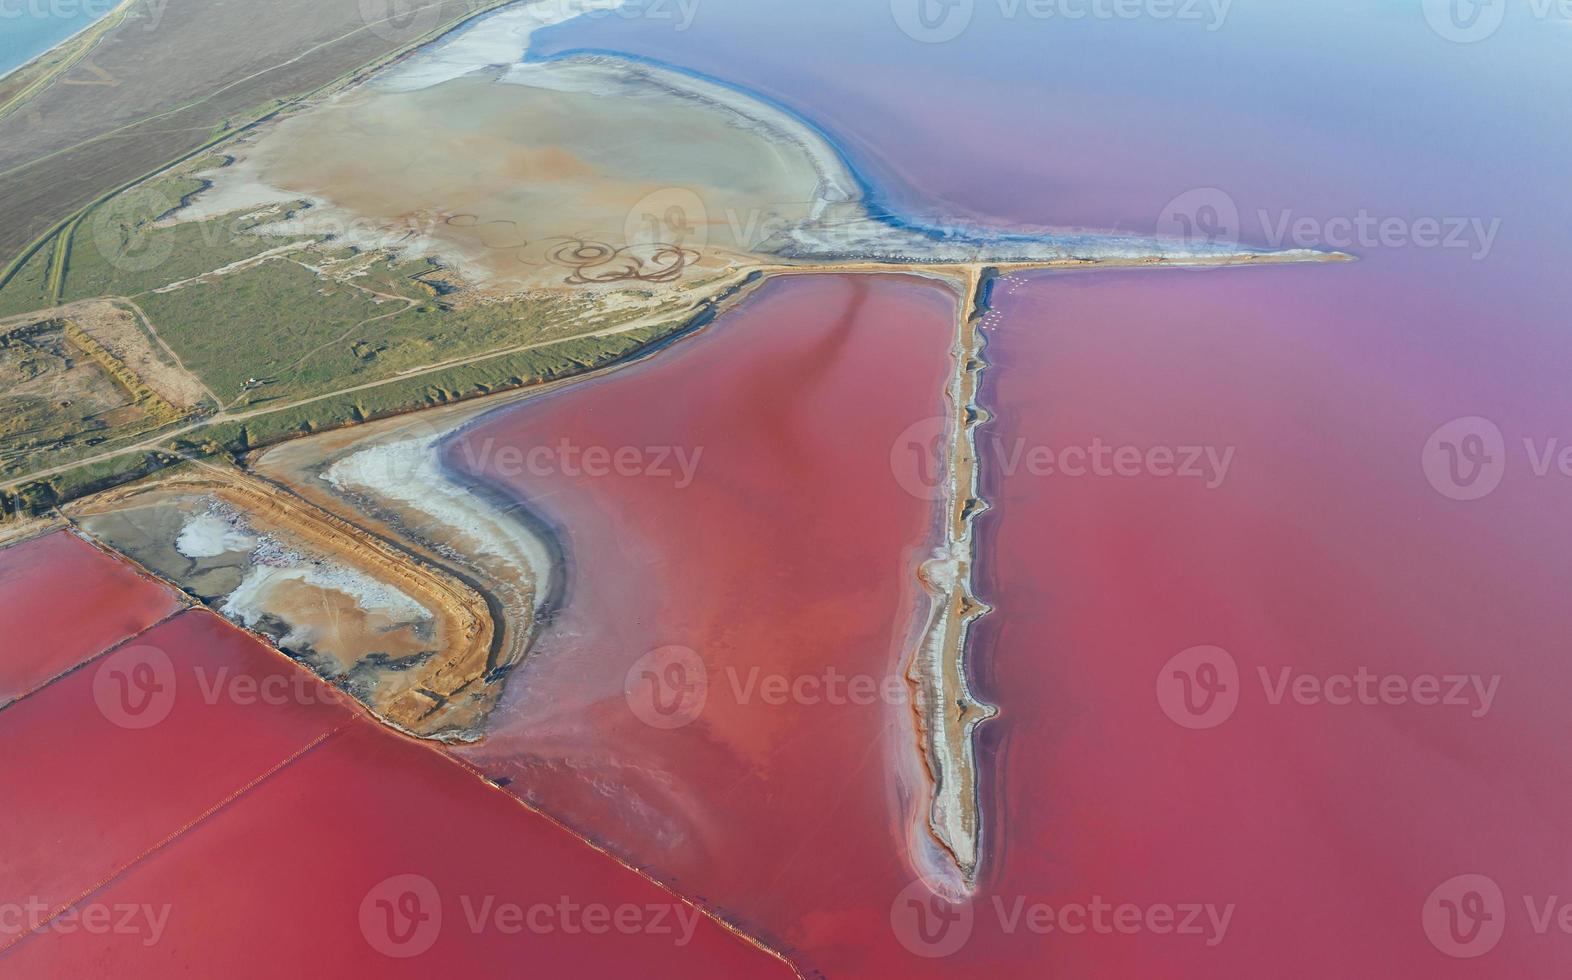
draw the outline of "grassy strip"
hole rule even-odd
[[[514,353],[401,382],[391,382],[373,390],[322,400],[243,420],[223,420],[174,438],[161,448],[89,464],[0,493],[0,519],[40,515],[65,502],[135,480],[187,459],[242,454],[292,438],[512,389],[542,384],[607,366],[665,342],[691,328],[699,320],[656,325],[608,337],[568,339],[548,347]]]
[[[0,316],[8,316],[35,313],[46,308],[48,297],[46,282],[48,275],[49,253],[36,248],[18,267],[9,285],[0,291]]]

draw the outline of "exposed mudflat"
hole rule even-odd
[[[473,731],[490,700],[480,679],[487,669],[493,629],[482,599],[454,580],[344,526],[267,484],[222,471],[208,478],[185,476],[74,504],[72,513],[82,529],[177,584],[236,623],[264,634],[326,679],[348,691],[392,723],[415,733],[453,737]]]

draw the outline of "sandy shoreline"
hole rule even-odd
[[[916,216],[885,213],[873,203],[874,191],[824,129],[766,96],[659,61],[606,52],[571,52],[549,58],[530,58],[534,33],[590,10],[614,9],[618,0],[501,8],[318,103],[275,121],[231,148],[237,162],[200,175],[211,181],[174,219],[181,222],[302,200],[312,204],[287,220],[259,227],[259,234],[335,235],[348,244],[438,261],[478,288],[501,291],[568,286],[597,293],[673,292],[701,272],[712,275],[767,262],[986,265],[1035,265],[1109,262],[1162,263],[1310,259],[1317,253],[1279,253],[1225,242],[1192,244],[1149,236],[1047,228],[994,228],[927,224]],[[392,139],[412,127],[430,137],[418,158],[393,167],[364,141]],[[636,154],[625,149],[657,110],[677,130],[680,153],[645,139]],[[736,165],[775,158],[781,169],[738,183]],[[581,269],[563,258],[565,249],[597,257]],[[571,107],[575,124],[564,129],[551,107]],[[345,143],[342,132],[376,133]],[[623,142],[587,134],[623,132]]]
[[[111,18],[118,14],[123,14],[136,4],[139,0],[124,0],[66,38],[56,43],[13,68],[0,73],[0,84],[3,84],[13,76],[36,66],[54,53],[83,39],[86,34],[104,27]]]

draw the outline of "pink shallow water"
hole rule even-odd
[[[795,412],[841,412],[840,384],[812,384],[790,352],[817,343],[812,310],[844,310],[841,279],[778,284],[711,336],[629,373],[502,416],[469,437],[527,446],[568,434],[596,445],[703,444],[705,461],[690,489],[626,480],[515,479],[532,508],[562,524],[575,571],[566,609],[510,692],[501,734],[466,755],[510,788],[786,950],[804,972],[836,976],[1265,976],[1290,959],[1311,976],[1540,976],[1567,960],[1568,936],[1533,927],[1569,870],[1572,790],[1547,767],[1566,735],[1568,617],[1555,584],[1572,579],[1565,478],[1538,478],[1518,442],[1558,437],[1556,366],[1436,325],[1457,297],[1389,292],[1387,269],[1363,266],[1041,275],[1000,282],[990,318],[983,459],[992,512],[983,518],[979,592],[998,609],[979,626],[973,658],[980,693],[1003,712],[982,734],[986,857],[975,899],[948,931],[909,902],[913,865],[902,858],[906,728],[891,712],[739,703],[724,674],[732,664],[796,676],[828,664],[891,671],[905,648],[888,642],[908,613],[876,548],[904,550],[927,529],[926,510],[891,492],[890,446],[931,409],[932,366],[903,368],[870,301],[840,352],[881,351],[857,394],[873,421],[851,442],[799,451]],[[1435,491],[1421,455],[1439,423],[1486,410],[1510,440],[1501,489],[1470,504]],[[698,721],[671,732],[644,725],[622,694],[630,663],[667,643],[700,650],[711,692]],[[1202,451],[1196,475],[1044,474],[1030,454],[1099,446]],[[1175,655],[1210,646],[1238,705],[1206,729],[1176,699]],[[1365,671],[1393,686],[1465,702],[1424,705],[1374,687],[1376,703],[1331,704],[1271,693],[1283,672],[1339,696],[1338,677]],[[1467,914],[1479,893],[1492,973],[1448,952],[1473,951],[1466,917],[1449,940],[1448,901]],[[835,474],[845,482],[836,518],[818,489]],[[1459,383],[1458,358],[1491,368]],[[773,391],[814,392],[782,409]],[[1384,368],[1395,361],[1412,368],[1400,383]]]
[[[47,681],[176,611],[180,605],[174,591],[70,533],[56,533],[0,550],[0,705],[39,687]]]
[[[869,934],[886,928],[888,898],[869,906],[866,882],[908,881],[910,821],[921,773],[903,672],[920,614],[914,570],[936,531],[934,502],[904,490],[891,473],[891,447],[906,428],[941,411],[954,331],[955,294],[939,285],[898,277],[821,276],[777,281],[708,329],[642,365],[500,413],[448,451],[455,466],[482,452],[572,444],[580,448],[675,447],[700,458],[690,486],[656,475],[597,477],[522,471],[505,479],[511,492],[559,530],[571,577],[562,609],[514,678],[487,741],[461,754],[516,793],[809,964],[828,954],[856,959]],[[679,700],[676,688],[703,675],[709,685],[703,702]],[[653,672],[672,715],[659,715],[645,668]],[[799,684],[794,694],[767,685]]]
[[[1047,976],[1281,976],[1286,962],[1298,976],[1550,976],[1572,960],[1572,936],[1537,933],[1527,909],[1563,895],[1572,858],[1572,791],[1561,772],[1572,680],[1565,649],[1572,622],[1560,585],[1571,580],[1569,480],[1535,476],[1520,440],[1568,436],[1564,344],[1543,346],[1538,360],[1441,323],[1458,309],[1446,294],[1392,292],[1387,271],[1363,266],[1038,277],[1001,284],[987,400],[998,414],[989,438],[1006,447],[1197,446],[1236,450],[1226,478],[1045,476],[993,462],[989,488],[997,507],[984,527],[985,591],[1000,609],[979,634],[982,686],[1005,710],[986,738],[997,855],[984,893],[1058,906],[1099,896],[1146,906],[1187,902],[1236,906],[1222,942],[1137,931],[1131,934],[976,937],[1007,964],[1035,963]],[[1508,438],[1505,478],[1492,496],[1466,503],[1433,490],[1421,456],[1437,425],[1472,412],[1488,413]],[[1404,704],[1397,694],[1340,706],[1270,693],[1284,669],[1325,682],[1366,668],[1401,690],[1428,675],[1478,675],[1496,694],[1465,706]],[[1182,702],[1176,668],[1201,683],[1197,663],[1169,665],[1170,658],[1198,645],[1227,650],[1239,678],[1209,653],[1238,705],[1195,716]],[[1445,901],[1462,902],[1475,890],[1504,935],[1492,950],[1489,930],[1450,946]],[[1487,875],[1501,899],[1470,882],[1435,891],[1464,874]],[[1482,964],[1445,954],[1488,952]]]
[[[0,710],[0,796],[6,800],[5,862],[0,863],[0,975],[24,977],[315,976],[497,976],[522,968],[550,975],[671,977],[791,976],[784,964],[749,945],[674,896],[529,811],[438,752],[379,726],[346,696],[209,611],[187,611],[136,637],[115,651]]]

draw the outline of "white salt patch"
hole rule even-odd
[[[377,78],[374,84],[390,91],[411,91],[431,87],[480,69],[499,65],[508,66],[518,64],[530,49],[532,36],[541,29],[563,23],[587,14],[611,12],[624,5],[625,0],[551,0],[544,3],[529,3],[508,7],[478,19],[467,27],[449,34]]]
[[[189,519],[179,533],[175,546],[179,553],[189,558],[212,558],[228,553],[250,552],[257,544],[257,539],[237,528],[222,517],[215,514],[205,514]]]
[[[431,612],[404,592],[352,569],[328,563],[304,563],[289,567],[258,565],[251,568],[237,588],[230,595],[221,610],[227,616],[238,618],[247,626],[254,626],[268,611],[268,597],[273,590],[286,582],[296,582],[349,596],[367,613],[380,613],[400,622],[430,620]]]
[[[549,595],[552,572],[550,549],[525,527],[450,480],[437,459],[436,436],[427,436],[371,446],[334,463],[323,477],[338,490],[369,493],[423,515],[467,540],[470,552],[488,556],[509,565],[533,582],[537,606]]]

